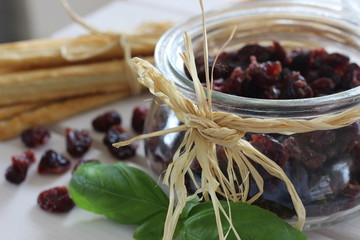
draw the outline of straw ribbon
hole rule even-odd
[[[192,128],[197,130],[202,137],[208,141],[216,144],[221,146],[228,147],[234,146],[245,134],[245,132],[234,129],[228,128],[224,122],[213,120],[208,119],[203,117],[195,116],[197,115],[188,114],[185,119],[184,123],[188,128]],[[222,118],[218,120],[223,120]]]

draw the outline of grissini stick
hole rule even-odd
[[[0,106],[23,103],[33,103],[41,101],[52,101],[58,99],[82,95],[100,93],[111,91],[123,91],[127,92],[131,87],[131,81],[136,81],[127,74],[128,70],[124,60],[116,60],[103,62],[59,67],[47,69],[40,69],[0,75]],[[153,58],[146,58],[150,60]]]
[[[12,105],[1,107],[0,108],[0,120],[8,119],[9,118],[22,112],[23,112],[27,111],[36,107],[45,104],[42,102],[38,103],[27,103]]]
[[[49,125],[60,121],[76,114],[102,105],[108,103],[124,98],[130,95],[132,93],[129,91],[125,92],[116,92],[104,94],[88,95],[90,96],[79,97],[65,100],[47,104],[26,112],[24,112],[8,120],[4,121],[0,121],[0,141],[6,140],[12,138],[19,136],[21,132],[28,128],[38,125]]]
[[[20,70],[38,68],[45,68],[72,64],[77,63],[95,62],[113,59],[119,59],[124,58],[124,51],[122,47],[119,43],[119,36],[102,34],[91,34],[72,39],[46,39],[22,41],[13,43],[0,44],[0,68]],[[158,40],[165,31],[173,25],[168,22],[161,22],[157,23],[149,22],[141,25],[127,36],[126,39],[129,45],[133,56],[145,56],[152,55],[156,44]],[[66,59],[68,55],[71,59]]]

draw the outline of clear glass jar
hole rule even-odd
[[[329,52],[337,52],[349,56],[352,62],[360,63],[360,27],[357,23],[359,18],[353,8],[349,7],[354,2],[324,1],[273,1],[260,0],[256,1],[246,1],[230,7],[210,12],[206,14],[210,53],[214,54],[226,40],[235,25],[237,26],[237,33],[225,50],[237,49],[249,43],[258,43],[262,45],[271,45],[272,41],[278,41],[287,49],[300,48],[309,49],[324,48]],[[291,159],[283,167],[296,188],[307,210],[307,219],[305,229],[311,229],[330,224],[360,213],[360,121],[350,126],[341,129],[293,135],[298,141],[309,142],[312,147],[321,150],[325,158],[310,154],[315,159]],[[266,118],[297,118],[310,119],[360,106],[360,86],[343,92],[321,97],[290,100],[269,100],[241,97],[218,92],[213,92],[213,107],[215,111],[229,112],[243,117]],[[185,96],[195,99],[192,83],[187,77],[179,53],[184,50],[183,35],[186,30],[190,33],[196,53],[202,51],[202,35],[200,18],[196,17],[171,29],[161,39],[156,49],[155,57],[156,65],[165,76],[173,81]],[[146,150],[150,167],[158,174],[161,174],[172,160],[173,155],[182,140],[182,133],[174,133],[160,137],[148,139],[146,143]],[[264,173],[265,191],[258,204],[273,211],[282,217],[289,218],[293,217],[292,203],[283,183],[276,180]],[[146,132],[152,132],[181,125],[172,111],[155,100],[146,123]],[[295,151],[303,157],[307,147],[303,145]],[[195,165],[191,166],[196,173],[202,171]],[[218,153],[221,162],[221,148]],[[188,185],[190,191],[194,188]]]

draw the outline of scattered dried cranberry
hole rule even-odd
[[[117,158],[122,160],[127,159],[135,155],[136,151],[137,145],[133,143],[129,145],[117,148],[113,147],[112,144],[118,142],[125,141],[130,139],[130,137],[122,127],[118,126],[115,126],[109,130],[106,134],[103,140],[104,144],[108,147],[108,149],[112,155],[113,155]]]
[[[142,106],[138,106],[134,109],[132,119],[132,128],[138,133],[143,133],[145,120],[148,114],[149,110],[147,107]]]
[[[61,174],[66,172],[70,167],[70,161],[59,153],[56,152],[52,150],[48,150],[42,157],[39,164],[38,168],[38,172],[41,174],[47,173],[54,174]]]
[[[36,126],[22,132],[21,137],[22,140],[25,145],[31,148],[33,148],[41,146],[47,143],[50,138],[50,133],[46,127],[42,126]]]
[[[73,173],[77,170],[79,166],[92,162],[96,162],[98,163],[101,161],[94,159],[90,159],[88,160],[82,160],[77,162],[74,166],[72,172]]]
[[[67,188],[64,186],[60,187],[57,187],[41,192],[38,197],[37,202],[40,207],[41,208],[47,212],[62,213],[70,211],[74,206],[75,205],[71,198],[70,197]]]
[[[120,116],[118,112],[114,111],[110,111],[98,116],[92,121],[92,125],[94,128],[96,130],[100,132],[105,132],[109,130],[112,126],[116,125],[120,125],[122,121]]]
[[[67,150],[71,156],[76,157],[80,157],[84,155],[89,149],[91,145],[93,140],[88,131],[84,130],[78,130],[74,129],[66,128],[66,142]]]
[[[24,181],[26,177],[28,169],[31,164],[35,162],[35,157],[33,152],[31,151],[27,151],[23,153],[18,155],[13,156],[11,160],[12,160],[12,165],[8,167],[5,174],[5,178],[10,182],[13,183],[18,184]]]

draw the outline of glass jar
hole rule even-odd
[[[232,6],[207,13],[206,17],[210,54],[215,54],[227,39],[234,26],[237,25],[237,33],[227,46],[226,50],[238,49],[246,44],[255,43],[269,46],[274,40],[280,43],[287,49],[301,48],[305,49],[324,48],[329,52],[337,52],[349,56],[352,62],[360,63],[360,28],[357,22],[359,18],[352,7],[353,2],[341,1],[275,1],[259,0],[257,1],[246,1]],[[328,131],[318,131],[290,136],[271,135],[276,139],[275,147],[279,144],[290,149],[292,155],[282,167],[294,185],[307,210],[307,217],[305,229],[311,229],[330,224],[360,213],[360,121],[344,128]],[[290,100],[270,100],[241,97],[218,92],[213,93],[213,111],[229,112],[243,117],[264,118],[294,118],[309,119],[339,112],[360,106],[360,86],[346,91],[322,97]],[[189,98],[195,100],[194,90],[191,82],[186,75],[179,53],[184,50],[183,35],[186,30],[190,33],[196,54],[202,52],[202,34],[200,17],[196,17],[174,27],[163,36],[157,46],[155,54],[156,65],[163,74],[174,82],[182,93]],[[174,133],[147,140],[146,149],[150,166],[157,174],[161,174],[172,160],[173,155],[182,140],[183,133]],[[261,199],[256,204],[275,212],[282,217],[290,219],[294,214],[290,197],[283,183],[273,178],[264,172],[265,191]],[[146,123],[146,132],[152,132],[182,125],[172,111],[155,99]],[[198,175],[202,170],[194,163],[192,168]],[[221,166],[222,150],[218,147],[218,157]],[[194,190],[189,181],[187,186],[190,191]]]

